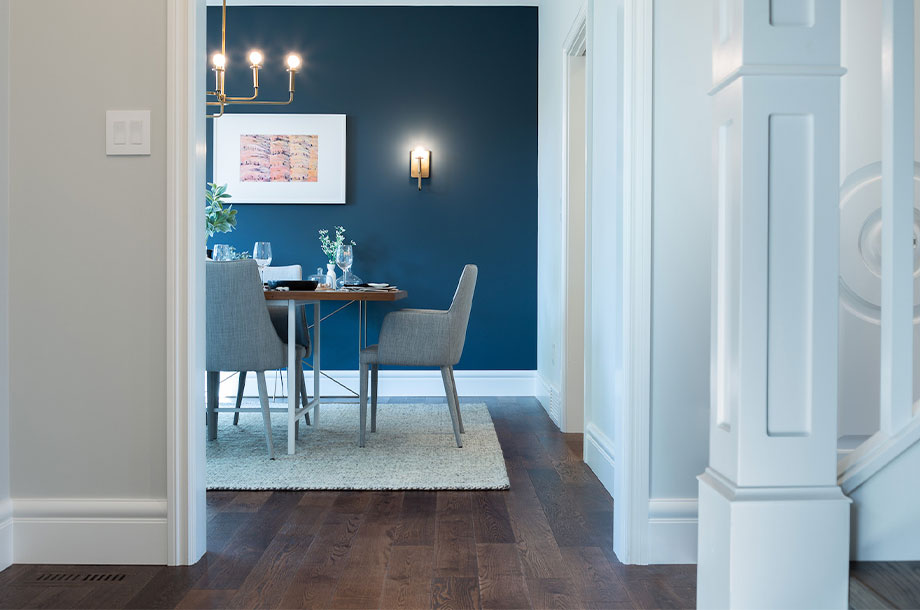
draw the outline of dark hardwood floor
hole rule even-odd
[[[208,492],[208,554],[191,567],[15,565],[0,574],[0,608],[692,608],[695,604],[695,566],[624,566],[612,553],[612,500],[582,460],[582,436],[560,434],[534,399],[477,398],[489,405],[506,460],[512,489],[502,492]],[[851,607],[920,607],[920,564],[854,564],[851,586]]]

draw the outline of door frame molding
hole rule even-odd
[[[167,0],[167,287],[167,561],[169,565],[192,565],[202,557],[206,549],[206,524],[203,411],[194,407],[204,405],[203,383],[204,357],[204,220],[199,208],[203,208],[204,158],[206,149],[204,145],[205,0]]]
[[[624,340],[624,403],[619,405],[615,438],[615,465],[619,473],[615,478],[614,497],[620,509],[614,513],[614,552],[623,563],[647,564],[649,556],[651,357],[652,193],[653,43],[654,25],[653,0],[624,0],[623,156],[624,294],[623,336]]]
[[[569,149],[570,71],[569,59],[587,53],[587,36],[588,26],[587,3],[582,3],[565,38],[561,49],[562,61],[562,112],[561,116],[562,130],[562,182],[563,222],[561,244],[561,269],[566,270],[570,267],[569,237],[570,229],[570,182],[569,169],[570,153]],[[560,371],[560,393],[562,401],[558,424],[561,432],[584,432],[584,381],[582,384],[581,399],[578,407],[573,407],[570,398],[571,389],[567,383],[568,369],[568,359],[570,339],[569,326],[571,307],[571,291],[565,289],[562,296],[562,325]],[[589,139],[588,135],[591,121],[587,111],[589,106],[588,95],[590,77],[586,63],[585,76],[585,144],[587,149]],[[590,181],[588,155],[586,155],[585,178],[585,210],[587,213]],[[572,420],[577,419],[571,411],[572,407],[581,409],[582,424],[579,429],[572,429]],[[582,306],[586,303],[588,284],[585,278],[583,285]],[[582,370],[584,373],[585,359],[582,353]],[[585,237],[585,226],[580,231]],[[582,251],[582,255],[586,260],[586,252]],[[583,239],[586,246],[587,240]]]

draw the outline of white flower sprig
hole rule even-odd
[[[329,236],[329,231],[326,229],[319,230],[319,238],[322,250],[327,257],[329,263],[334,263],[337,248],[345,242],[345,229],[341,226],[335,226],[335,239],[331,240]],[[353,240],[349,240],[351,245],[357,245]]]

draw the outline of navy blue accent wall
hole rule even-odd
[[[327,262],[318,246],[317,230],[342,224],[357,243],[353,271],[366,281],[393,282],[409,291],[409,298],[394,305],[372,303],[368,316],[369,341],[374,342],[384,313],[398,307],[447,308],[465,262],[479,265],[479,279],[464,353],[458,369],[534,369],[536,365],[537,167],[537,79],[538,33],[537,9],[533,7],[234,7],[228,8],[228,94],[248,96],[252,82],[246,59],[250,48],[260,48],[267,58],[260,77],[263,96],[276,99],[287,94],[287,75],[282,66],[285,54],[298,50],[306,63],[298,78],[294,104],[275,108],[231,106],[227,112],[329,113],[347,115],[347,205],[238,205],[238,230],[214,236],[208,244],[225,243],[250,252],[256,239],[272,242],[274,265],[301,264],[308,275]],[[324,369],[357,369],[357,310],[352,306],[323,324],[322,357]],[[420,191],[409,175],[409,151],[418,144],[431,149],[431,175]],[[213,53],[220,45],[220,8],[208,8],[208,52]],[[323,314],[333,311],[333,303],[323,304]]]

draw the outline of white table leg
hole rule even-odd
[[[312,424],[314,428],[319,427],[320,387],[321,375],[320,352],[321,343],[320,332],[321,323],[320,302],[314,302],[314,335],[313,356],[314,398],[314,402]]]
[[[295,423],[296,418],[295,413],[298,403],[298,396],[295,390],[297,386],[295,377],[296,373],[296,302],[293,300],[288,300],[288,331],[287,335],[288,353],[287,377],[288,381],[288,454],[294,454],[296,437],[295,432]]]

